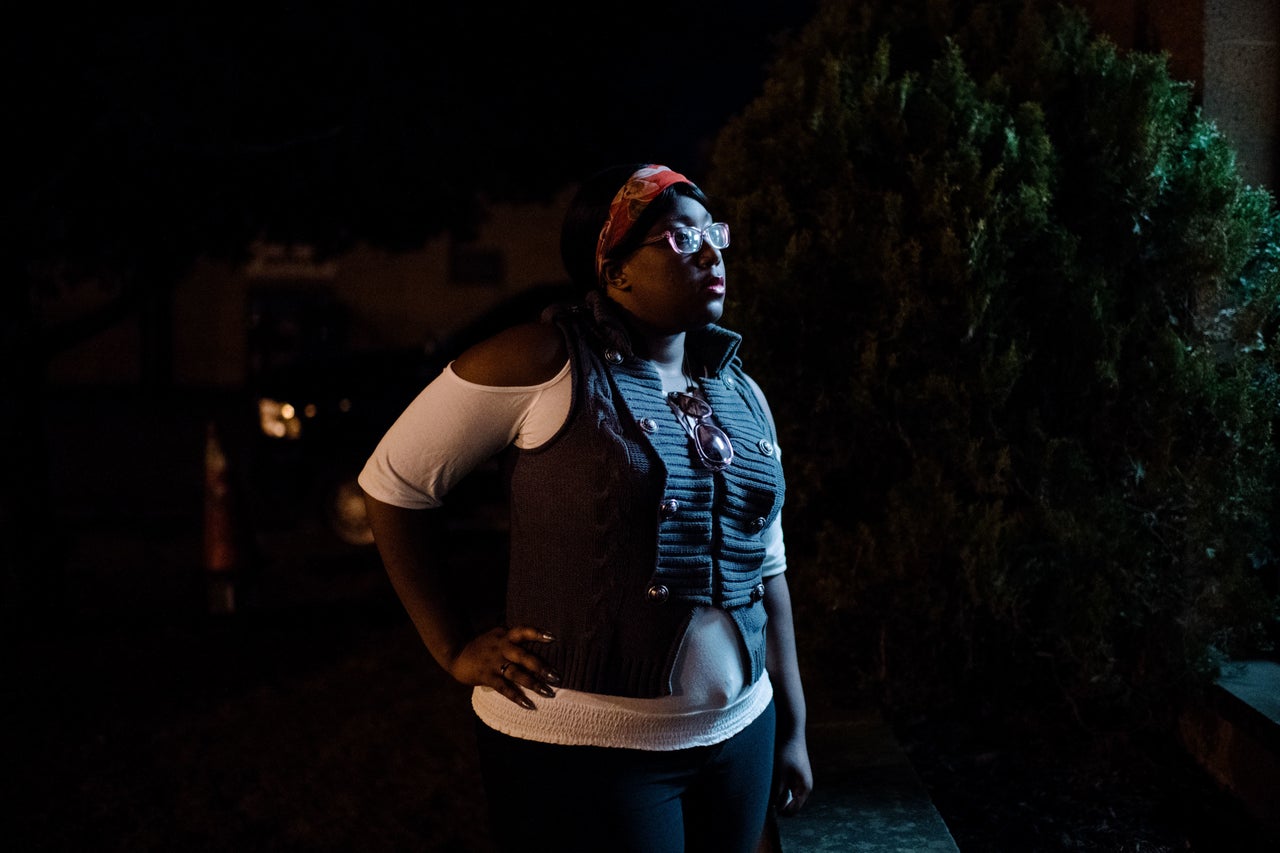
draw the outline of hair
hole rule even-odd
[[[635,163],[611,166],[595,173],[584,180],[571,200],[562,224],[560,247],[562,262],[572,284],[584,293],[602,286],[597,274],[595,255],[601,230],[607,220],[611,204],[618,191],[636,171],[650,164]],[[692,183],[681,182],[671,185],[658,194],[608,255],[606,261],[625,257],[634,251],[656,221],[669,213],[679,197],[691,198],[709,209],[710,203],[702,190]]]

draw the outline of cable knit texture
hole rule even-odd
[[[704,468],[666,400],[654,365],[633,355],[624,327],[605,300],[593,294],[583,306],[556,306],[545,315],[564,332],[573,372],[573,401],[565,425],[555,437],[536,449],[516,451],[511,466],[511,562],[507,593],[507,623],[534,625],[555,635],[556,642],[529,646],[562,674],[564,687],[597,693],[642,698],[669,695],[675,655],[695,606],[722,607],[735,623],[750,667],[749,684],[763,673],[765,615],[760,567],[765,552],[761,534],[782,507],[783,473],[772,447],[774,436],[736,356],[740,336],[714,325],[688,334],[686,345],[693,363],[707,365],[710,375],[699,381],[735,451],[734,463],[719,473]]]

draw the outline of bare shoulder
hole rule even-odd
[[[453,362],[454,373],[464,380],[477,384],[498,387],[518,387],[536,385],[551,380],[562,369],[568,357],[566,345],[560,332],[549,323],[531,322],[511,327],[469,348]]]

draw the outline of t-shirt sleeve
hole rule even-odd
[[[456,482],[511,444],[526,447],[539,445],[562,424],[567,413],[571,382],[568,362],[555,378],[536,386],[500,387],[479,385],[459,378],[450,365],[414,399],[383,436],[357,479],[366,493],[379,501],[404,508],[419,509],[439,507]]]
[[[773,575],[780,574],[786,570],[786,554],[780,513],[763,535],[765,546],[765,555],[762,565],[762,577],[769,577]]]

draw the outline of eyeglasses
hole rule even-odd
[[[674,391],[667,394],[667,400],[693,444],[699,458],[705,467],[714,471],[724,470],[732,463],[734,453],[730,439],[724,431],[710,420],[713,410],[709,403],[699,397],[685,392]]]
[[[666,240],[677,254],[684,255],[696,253],[701,250],[704,241],[719,250],[726,249],[730,242],[730,232],[728,223],[718,222],[701,229],[686,226],[668,230],[639,244],[637,248]]]

